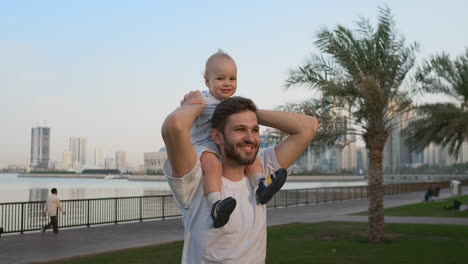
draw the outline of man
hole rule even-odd
[[[58,208],[64,214],[66,213],[65,212],[60,202],[60,200],[58,196],[58,193],[56,188],[52,188],[51,190],[51,194],[48,198],[44,209],[43,216],[46,217],[48,213],[50,218],[50,222],[42,228],[42,233],[45,233],[46,229],[50,228],[51,226],[53,227],[53,231],[56,235],[58,232],[58,225],[57,214]]]
[[[190,129],[195,119],[204,108],[204,101],[199,91],[192,91],[184,97],[182,105],[167,117],[162,127],[162,135],[166,145],[168,159],[164,167],[164,171],[175,198],[183,213],[184,235],[184,245],[182,263],[264,263],[266,258],[266,206],[257,202],[254,192],[245,177],[245,168],[255,161],[260,143],[259,124],[279,129],[290,136],[273,148],[267,149],[259,155],[265,175],[269,175],[280,168],[288,168],[298,158],[314,137],[318,129],[317,118],[293,113],[262,110],[258,110],[251,100],[240,97],[227,98],[218,105],[213,115],[211,135],[218,146],[222,162],[223,175],[222,180],[222,192],[223,198],[230,196],[237,200],[237,205],[231,215],[228,223],[223,227],[216,229],[212,227],[212,221],[209,215],[210,207],[203,190],[203,175],[199,159],[191,143],[190,136]]]

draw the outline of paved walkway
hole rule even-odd
[[[152,245],[169,242],[183,240],[183,226],[180,218],[174,219],[112,225],[98,226],[88,228],[62,229],[58,235],[54,235],[50,230],[43,235],[37,231],[21,235],[16,234],[4,235],[0,238],[0,263],[35,263],[118,250]],[[368,200],[350,200],[338,202],[306,206],[268,209],[268,226],[297,222],[349,221],[368,222],[367,216],[354,216],[349,214],[368,210]],[[468,219],[464,218],[399,217],[385,217],[385,223],[409,223],[468,225]],[[424,195],[423,191],[405,194],[386,196],[384,203],[385,208],[421,202]],[[440,198],[450,197],[450,190],[445,189],[440,192]],[[468,193],[468,187],[464,187],[463,193]]]

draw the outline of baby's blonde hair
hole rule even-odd
[[[216,59],[220,57],[223,57],[231,60],[235,63],[234,59],[228,54],[223,50],[222,49],[218,49],[218,51],[210,56],[207,60],[205,64],[205,70],[204,75],[206,76],[208,71],[209,65],[211,65],[215,60]]]

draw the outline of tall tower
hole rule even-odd
[[[95,148],[95,156],[94,165],[98,168],[104,168],[105,166],[105,151],[99,148]]]
[[[78,166],[82,166],[86,164],[86,138],[84,137],[71,137],[70,140],[70,149],[72,156],[72,164],[74,164],[74,167]]]
[[[62,163],[62,169],[67,170],[71,168],[72,166],[72,154],[70,150],[66,150],[63,152]]]
[[[117,169],[118,169],[123,172],[124,171],[127,169],[126,158],[126,152],[119,151],[121,152],[115,152],[115,160]]]
[[[50,153],[50,128],[46,127],[38,127],[31,129],[31,148],[30,167],[37,169],[47,169],[49,161]]]

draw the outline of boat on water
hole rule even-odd
[[[116,175],[108,174],[108,175],[103,178],[106,179],[119,179],[122,177],[120,175]]]

